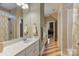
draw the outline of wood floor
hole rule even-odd
[[[45,49],[43,53],[43,56],[61,56],[61,52],[57,45],[57,41],[51,40],[50,42]]]

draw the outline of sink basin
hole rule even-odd
[[[27,39],[28,38],[24,38],[23,41],[26,41]]]
[[[24,43],[28,43],[29,42],[31,38],[23,38]]]

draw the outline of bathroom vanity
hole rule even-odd
[[[0,44],[0,45],[4,48],[0,50],[4,52],[0,52],[0,56],[38,56],[39,54],[39,40],[40,42],[40,46],[42,46],[41,43],[41,38],[40,34],[41,36],[40,30],[41,32],[40,28],[41,24],[40,26],[40,4],[28,4],[29,7],[31,7],[27,10],[24,9],[24,10],[15,3],[8,4],[4,3],[1,3],[0,6],[1,4],[0,11],[0,41],[2,44],[2,45]],[[15,4],[15,8],[11,9],[7,8],[3,9],[5,8],[1,5],[7,6],[5,5],[10,5],[14,6]],[[27,40],[25,39],[26,37],[27,39]],[[41,51],[41,48],[40,49]]]
[[[17,42],[10,45],[4,47],[4,49],[2,53],[0,53],[0,56],[38,56],[39,54],[39,38],[29,38],[25,41],[21,40]]]

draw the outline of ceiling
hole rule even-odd
[[[59,8],[60,4],[61,3],[45,3],[44,6],[44,14],[45,16],[49,16],[49,15],[57,12]]]
[[[52,14],[56,14],[54,15],[58,14],[56,12],[58,11],[59,7],[60,4],[58,3],[45,3],[44,6],[44,15],[47,16],[48,16]],[[17,7],[16,3],[0,3],[0,7],[5,8],[3,9],[11,10],[16,8]]]
[[[59,3],[46,3],[44,9],[44,15],[47,16],[53,13],[58,11],[59,5]],[[4,8],[8,10],[15,9],[17,7],[16,3],[0,3],[0,7]]]
[[[17,7],[16,3],[0,3],[0,7],[4,8],[8,10],[15,9]]]

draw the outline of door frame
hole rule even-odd
[[[52,21],[47,21],[46,26],[47,24],[46,29],[47,34],[47,38],[48,40],[48,35],[49,23],[53,22],[53,25],[54,29],[53,27],[54,31],[54,35],[53,33],[54,37],[55,40],[55,21],[54,21],[50,20]]]

